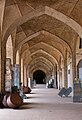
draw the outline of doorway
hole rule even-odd
[[[34,72],[33,75],[33,80],[37,81],[36,82],[36,84],[46,84],[46,80],[45,79],[46,75],[45,72],[42,71],[42,70],[38,70]]]

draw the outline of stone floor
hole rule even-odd
[[[19,108],[21,109],[0,109],[0,120],[82,120],[82,104],[80,103],[74,103],[72,102],[72,98],[71,96],[67,97],[69,98],[63,97],[62,98],[57,95],[58,91],[59,90],[52,89],[54,88],[50,89],[45,88],[44,84],[39,86],[39,85],[35,87],[36,88],[32,90],[32,93],[27,95],[28,97],[29,98],[24,100],[24,105]]]

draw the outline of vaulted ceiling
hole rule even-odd
[[[65,51],[67,50],[70,55],[71,55],[75,47],[78,35],[80,37],[82,37],[82,0],[6,0],[5,9],[3,26],[3,30],[4,36],[6,36],[11,33],[12,35],[13,30],[16,29],[15,48],[18,50],[21,46],[21,56],[23,57],[24,63],[25,65],[29,66],[31,72],[39,69],[43,70],[47,72],[53,68],[60,60],[61,59],[65,59]]]

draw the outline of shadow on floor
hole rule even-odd
[[[40,98],[38,97],[34,97],[36,96],[31,97],[27,96],[27,99],[29,99],[33,98],[31,99],[36,98]]]
[[[35,93],[28,93],[31,94],[37,94]],[[27,93],[27,95],[28,95],[28,94]]]
[[[72,98],[72,96],[69,96],[65,97],[67,96],[62,96],[62,98]]]
[[[24,103],[20,108],[16,108],[15,110],[19,110],[30,109],[36,108],[44,104],[40,103]]]

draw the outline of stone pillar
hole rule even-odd
[[[19,52],[19,60],[20,72],[20,83],[21,81],[21,54]]]
[[[4,93],[5,87],[5,80],[4,82],[5,78],[5,62],[6,56],[4,55],[6,55],[4,46],[3,49],[2,47],[1,45],[0,48],[1,52],[0,50],[1,54],[0,52],[0,88]],[[4,52],[2,52],[3,50],[4,48]],[[2,51],[1,49],[2,48]]]
[[[72,54],[72,76],[73,86],[73,90],[72,95],[73,97],[75,92],[76,90],[76,86],[74,86],[74,83],[77,81],[76,76],[76,53],[75,50]],[[78,91],[78,87],[77,90]],[[75,79],[76,79],[76,80],[75,81]],[[78,92],[78,93],[79,93],[80,92]],[[75,98],[73,98],[73,99],[74,99]]]
[[[32,89],[33,87],[33,74],[31,72],[29,76],[30,79],[29,80],[30,84],[29,84]]]
[[[67,88],[68,86],[67,73],[67,60],[65,60],[64,63],[64,87]]]
[[[54,85],[56,89],[56,67],[54,67]]]
[[[1,76],[1,38],[0,41],[0,92],[1,90],[1,86],[2,82],[1,79],[2,81]]]
[[[5,91],[7,92],[11,92],[11,88],[13,84],[12,77],[13,79],[12,75],[12,71],[11,58],[6,58],[6,63],[5,70],[6,68],[5,79]]]
[[[20,68],[19,64],[15,64],[14,71],[14,86],[17,86],[19,90],[20,86]]]
[[[73,79],[73,83],[75,81],[76,75],[76,54],[75,50],[72,54],[72,73],[73,77],[72,75]]]
[[[26,70],[26,66],[24,64],[24,85],[27,86],[27,79]]]
[[[6,47],[3,43],[1,46],[2,50],[1,51],[1,89],[4,93],[5,89],[5,79],[6,67],[5,68],[6,62]]]
[[[24,77],[25,79],[24,72],[25,72],[24,67],[24,60],[23,62],[23,85],[25,84],[25,80]]]
[[[23,83],[24,82],[23,79],[23,59],[21,59],[21,82]]]
[[[16,52],[14,47],[13,50],[13,67],[16,63]]]
[[[5,59],[3,59],[7,57],[5,57],[6,53],[5,54],[6,50],[6,49],[4,45],[3,43],[2,45],[2,29],[3,25],[2,27],[3,23],[4,10],[5,6],[5,0],[0,0],[0,91],[3,91],[4,93],[5,85],[4,87],[5,83],[4,81],[5,79]]]
[[[72,62],[70,62],[70,82],[72,88],[73,86],[73,79],[72,68]]]
[[[67,49],[65,52],[64,65],[64,87],[67,88],[68,87],[68,83],[67,70]]]
[[[60,79],[59,76],[60,78],[59,74],[59,70],[57,70],[57,78],[58,88],[60,91]]]
[[[28,66],[26,66],[26,74],[27,84],[27,88],[28,86],[29,74]]]
[[[57,72],[57,76],[58,86],[59,91],[60,90],[62,86],[61,83],[62,85],[61,81],[62,83],[61,79],[62,79],[61,73],[62,75],[61,70],[58,70]]]
[[[60,85],[60,90],[62,87],[62,71],[60,69],[59,73]]]
[[[57,72],[57,64],[56,66],[56,87],[58,90],[58,83]]]
[[[13,67],[15,64],[19,64],[17,63],[16,62],[16,28],[11,35],[12,39],[13,52]]]
[[[5,76],[6,68],[5,70],[6,58],[6,48],[5,44],[2,43],[2,38],[0,33],[0,91],[4,92],[5,90]]]
[[[72,90],[72,97],[73,95],[73,79],[72,68],[72,62],[70,62],[70,79]]]
[[[62,87],[64,87],[64,66],[62,69]]]

